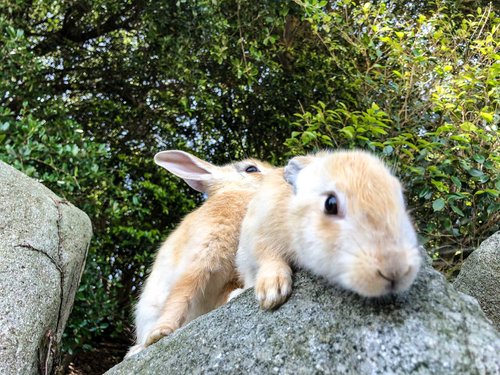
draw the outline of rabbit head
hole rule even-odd
[[[285,179],[292,185],[293,193],[290,203],[290,217],[294,227],[292,231],[297,250],[298,263],[325,277],[332,282],[366,297],[376,297],[406,290],[413,282],[419,269],[421,261],[416,233],[406,209],[401,184],[380,159],[366,152],[360,151],[339,151],[335,152],[322,152],[312,156],[304,156],[291,159],[285,170]]]

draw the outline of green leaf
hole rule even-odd
[[[477,169],[473,168],[472,168],[468,170],[468,172],[471,176],[476,177],[483,177],[484,175],[485,174],[481,171]]]
[[[477,130],[477,126],[470,122],[464,122],[464,123],[460,125],[460,127],[463,131],[470,132],[476,132]]]
[[[400,72],[396,70],[392,70],[393,74],[400,78],[403,78],[403,76]]]
[[[480,112],[480,116],[484,119],[489,122],[493,122],[494,118],[492,113],[484,112]]]
[[[462,188],[462,184],[460,180],[455,176],[451,176],[450,178],[453,183],[456,187],[460,189]]]
[[[479,154],[475,154],[474,156],[473,154],[473,159],[480,164],[483,164],[485,160],[485,157],[484,156]]]
[[[435,186],[438,190],[438,191],[443,192],[448,192],[448,188],[442,181],[434,180],[436,179],[431,179],[431,184]]]
[[[460,216],[462,217],[466,216],[465,215],[462,210],[457,207],[456,205],[452,204],[450,204],[451,209]]]
[[[495,197],[499,197],[500,195],[500,191],[495,189],[486,189],[482,190],[476,191],[474,195],[479,195],[487,193]]]
[[[354,138],[355,131],[353,127],[352,126],[348,126],[341,129],[340,128],[340,132],[347,136],[347,138],[351,139]]]
[[[432,205],[434,211],[441,211],[445,206],[445,201],[443,198],[439,198],[435,200],[434,201]]]
[[[312,132],[308,131],[304,131],[301,136],[301,140],[304,144],[308,144],[309,143],[315,139],[316,139],[316,134]]]

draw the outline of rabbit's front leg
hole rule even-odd
[[[260,266],[257,273],[255,283],[255,291],[258,302],[263,309],[271,309],[279,306],[285,302],[292,290],[292,271],[287,261],[279,257],[274,257],[260,260]]]

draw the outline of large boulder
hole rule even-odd
[[[53,357],[57,351],[67,319],[69,315],[84,266],[85,259],[92,233],[91,224],[87,215],[37,182],[4,163],[0,161],[0,359],[0,374],[46,374],[51,372]]]
[[[253,295],[253,289],[248,291],[226,305],[193,321],[140,353],[122,362],[106,373],[110,375],[129,374],[215,374],[232,373],[267,374],[271,373],[290,374],[330,373],[337,374],[500,374],[500,336],[486,318],[474,299],[458,292],[438,273],[427,264],[421,271],[415,285],[406,294],[381,300],[370,300],[336,289],[322,280],[303,272],[294,275],[294,291],[289,301],[275,311],[263,311],[259,309]]]
[[[463,264],[460,272],[453,284],[456,289],[462,292],[470,295],[476,298],[485,313],[492,321],[498,330],[500,330],[500,232],[497,232],[481,244],[479,248],[470,255]]]

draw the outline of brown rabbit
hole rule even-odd
[[[237,249],[241,223],[248,203],[259,187],[263,175],[273,170],[269,164],[250,159],[220,167],[211,164],[185,152],[173,150],[158,153],[154,159],[156,163],[181,178],[193,188],[208,195],[207,202],[186,217],[161,246],[157,255],[151,272],[145,283],[135,311],[136,343],[128,352],[126,357],[133,355],[197,317],[225,303],[230,292],[239,286],[234,263],[235,254]]]
[[[268,309],[278,306],[284,302],[292,290],[291,265],[302,267],[362,296],[375,297],[407,290],[416,277],[421,261],[416,234],[406,209],[400,182],[391,173],[381,160],[367,152],[359,151],[339,151],[292,158],[286,167],[282,176],[270,175],[265,177],[260,189],[250,203],[242,225],[240,243],[236,259],[237,268],[245,288],[255,287],[256,295],[262,308]]]

